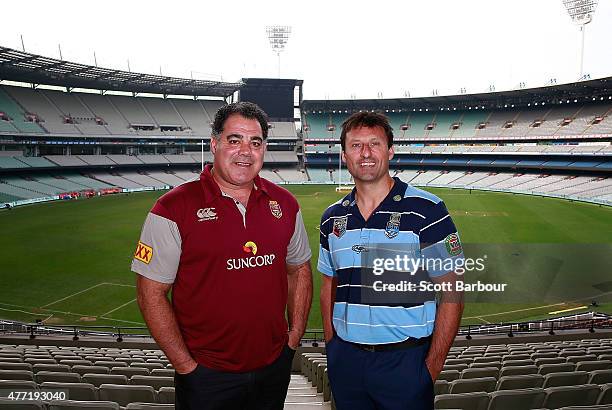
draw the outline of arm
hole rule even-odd
[[[141,275],[137,275],[137,298],[140,309],[151,334],[172,364],[178,374],[186,374],[196,369],[197,363],[190,354],[180,332],[169,300],[167,296],[172,285],[151,280]]]
[[[322,281],[320,293],[320,301],[325,341],[328,342],[333,336],[333,305],[335,300],[335,296],[337,284],[337,279],[338,278],[326,275],[322,275]]]
[[[288,282],[288,296],[287,309],[289,325],[289,347],[296,349],[305,331],[312,300],[312,276],[310,260],[298,265],[291,265],[287,264]]]
[[[442,291],[440,302],[437,308],[435,323],[430,348],[426,358],[426,364],[434,383],[442,369],[448,353],[458,331],[464,306],[463,299],[463,292],[456,292],[457,273],[451,272],[440,277],[432,278],[432,281],[436,283],[448,283],[452,284],[449,291]]]

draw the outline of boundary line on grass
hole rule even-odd
[[[100,315],[100,317],[105,317],[105,316],[114,312],[136,301],[136,298],[133,299],[121,305],[116,308],[109,311]]]
[[[72,297],[88,291],[97,287],[102,286],[106,283],[102,282],[85,289],[78,292],[76,292],[67,296],[52,302],[42,306],[39,307],[41,308],[45,308],[52,305],[60,302]]]

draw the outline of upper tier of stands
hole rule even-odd
[[[394,136],[398,139],[406,138],[433,139],[446,138],[450,139],[467,138],[530,137],[571,136],[607,134],[612,134],[612,104],[608,103],[585,105],[557,105],[549,107],[535,107],[519,109],[508,109],[492,111],[485,110],[408,112],[404,113],[390,112],[386,113],[394,130]],[[351,114],[347,113],[304,113],[305,139],[339,139],[342,122]]]
[[[55,91],[55,90],[2,86],[0,92],[0,116],[0,134],[12,135],[29,134],[46,134],[58,136],[84,136],[97,137],[112,136],[125,137],[148,136],[204,138],[211,137],[211,123],[217,110],[225,103],[221,100],[203,100],[123,96]],[[294,123],[272,122],[268,138],[275,139],[298,139]]]

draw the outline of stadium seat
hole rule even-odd
[[[451,409],[474,410],[486,410],[489,402],[489,394],[481,392],[477,392],[475,393],[449,394],[444,394],[436,396],[434,400],[434,409]]]
[[[490,355],[492,356],[475,357],[472,363],[489,363],[493,362],[497,363],[497,362],[501,363],[502,359],[502,356],[498,355]]]
[[[92,366],[92,362],[88,360],[80,359],[63,359],[59,361],[59,364],[67,365],[72,367],[77,366]]]
[[[491,362],[477,363],[475,362],[470,365],[469,368],[477,368],[494,367],[498,369],[499,370],[502,366],[501,362],[499,361],[495,362]]]
[[[549,373],[544,376],[544,381],[543,388],[562,386],[581,385],[586,384],[589,378],[589,374],[583,371],[581,372],[575,371],[573,372],[567,372]]]
[[[449,381],[449,382],[460,378],[461,376],[460,371],[456,370],[442,370],[438,376],[437,380],[444,380]]]
[[[441,380],[437,379],[434,385],[434,393],[435,395],[444,394],[448,394],[449,392],[449,382],[445,380]]]
[[[578,362],[576,364],[576,371],[584,371],[605,370],[612,369],[612,361],[608,360],[596,360],[598,361]]]
[[[82,376],[85,374],[107,374],[109,373],[109,369],[105,367],[99,366],[92,366],[76,365],[71,368],[72,372],[78,373]]]
[[[145,368],[133,367],[114,367],[110,369],[110,374],[125,375],[128,379],[134,375],[149,376],[149,370]],[[155,369],[158,370],[164,370],[162,369]]]
[[[78,373],[62,372],[40,371],[34,375],[35,380],[37,383],[50,382],[77,383],[81,381],[81,377]]]
[[[597,403],[598,404],[612,404],[612,383],[607,383],[601,386],[601,393],[598,398]]]
[[[163,387],[174,387],[174,377],[147,376],[135,375],[129,379],[129,384],[134,385],[144,385],[153,387],[156,391]]]
[[[473,363],[474,360],[471,358],[468,359],[464,358],[458,358],[456,359],[447,359],[445,362],[445,366],[447,365],[464,364],[469,366],[469,365]]]
[[[159,403],[174,404],[175,402],[175,388],[173,387],[163,387],[159,389],[158,394],[158,399]]]
[[[583,362],[598,361],[597,356],[593,355],[591,355],[585,354],[587,355],[568,356],[566,359],[567,362],[576,364],[579,362]]]
[[[587,405],[595,405],[601,390],[598,385],[580,385],[578,386],[568,386],[552,387],[545,389],[546,397],[543,406],[544,408],[555,409],[566,406]]]
[[[37,390],[37,385],[34,381],[30,380],[0,380],[0,389],[5,390],[19,389],[20,390]]]
[[[452,394],[474,392],[490,392],[494,391],[497,382],[496,378],[492,377],[484,377],[480,378],[462,379],[455,380],[449,383],[449,393]]]
[[[0,408],[8,409],[21,410],[45,410],[46,408],[44,402],[40,401],[33,401],[35,400],[29,401],[17,401],[6,398],[0,398]]]
[[[107,359],[109,358],[104,358],[107,360],[102,360],[96,361],[92,364],[95,366],[102,366],[106,367],[110,369],[114,367],[126,367],[129,365],[125,362],[119,361],[111,361]]]
[[[590,372],[589,384],[603,384],[612,383],[612,369],[608,370],[595,370]]]
[[[132,385],[103,384],[99,386],[98,394],[100,400],[112,401],[117,402],[120,406],[125,406],[130,403],[136,402],[149,403],[156,403],[156,397],[155,390],[150,386]]]
[[[33,365],[36,364],[54,364],[58,363],[54,360],[56,359],[46,358],[35,358],[29,357],[22,360],[26,363],[29,363]]]
[[[152,369],[150,375],[155,376],[170,377],[174,377],[175,375],[175,371],[172,369]]]
[[[20,370],[33,371],[32,365],[28,363],[17,363],[0,361],[0,370]]]
[[[155,369],[162,369],[165,367],[161,364],[157,363],[147,363],[135,362],[130,364],[130,367],[138,367],[145,368],[150,370]]]
[[[561,364],[548,364],[540,366],[539,367],[539,374],[545,375],[549,373],[566,372],[574,371],[576,366],[572,363],[563,363]]]
[[[581,406],[571,406],[563,407],[558,410],[612,410],[612,404],[600,404],[602,405]]]
[[[105,401],[90,401],[92,402],[85,401],[65,400],[49,402],[48,409],[51,410],[79,409],[100,410],[120,410],[119,404],[115,402]]]
[[[482,368],[471,369],[473,368],[466,369],[461,372],[461,379],[479,378],[484,377],[493,377],[497,379],[499,373],[499,369],[492,367],[486,367]]]
[[[70,372],[70,368],[68,365],[56,364],[34,364],[32,368],[33,373],[37,373],[41,371],[54,372]]]
[[[175,408],[176,407],[172,404],[162,404],[142,403],[131,403],[126,406],[126,410],[149,410],[166,409],[170,410]]]
[[[126,385],[128,384],[128,380],[126,376],[122,375],[103,374],[99,374],[87,373],[81,377],[82,381],[86,383],[90,383],[97,387],[103,384]]]
[[[97,400],[97,392],[95,386],[89,383],[71,383],[49,382],[44,382],[40,384],[40,389],[64,390],[68,391],[68,395],[69,399],[73,400],[84,401],[90,401]]]
[[[463,363],[459,363],[457,364],[445,364],[443,368],[444,371],[456,371],[460,372],[470,367],[470,365]]]
[[[539,388],[530,388],[526,389],[506,390],[492,392],[490,395],[490,400],[488,410],[505,410],[528,409],[537,409],[541,407],[544,401],[546,396],[543,389]]]
[[[33,381],[33,372],[26,370],[0,370],[0,380],[22,380]]]
[[[499,377],[517,375],[537,374],[539,369],[534,365],[507,366],[504,365],[501,369],[499,373]]]
[[[543,358],[535,359],[534,363],[538,367],[545,364],[559,364],[566,363],[566,360],[555,355],[555,357],[549,358]]]
[[[503,363],[503,367],[514,366],[529,366],[534,365],[534,361],[531,359],[522,359],[520,360],[505,360]]]
[[[524,375],[502,376],[498,381],[496,386],[496,390],[508,390],[517,389],[538,388],[543,386],[544,378],[542,375],[536,374],[530,375]]]

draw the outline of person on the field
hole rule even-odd
[[[138,304],[151,333],[175,369],[176,407],[180,409],[282,409],[289,382],[292,359],[306,326],[312,295],[311,253],[298,202],[288,191],[258,176],[263,164],[268,128],[267,115],[254,103],[240,102],[223,106],[216,114],[212,128],[211,149],[214,156],[213,166],[207,165],[198,179],[184,183],[165,194],[155,204],[146,219],[131,268],[137,274]],[[172,290],[172,303],[167,297]]]
[[[456,274],[439,266],[408,272],[402,267],[394,267],[395,256],[410,255],[411,259],[447,259],[461,265],[463,254],[456,229],[443,202],[436,196],[411,186],[389,175],[389,162],[394,156],[392,129],[386,117],[379,113],[361,112],[352,115],[343,123],[341,135],[342,158],[355,182],[355,187],[350,194],[327,208],[321,219],[318,270],[323,274],[320,299],[326,343],[328,373],[333,396],[338,410],[385,409],[432,409],[434,396],[433,385],[442,368],[448,352],[457,332],[463,308],[462,295],[452,289],[442,292],[440,302],[436,307],[435,293],[384,291],[383,285],[401,284],[404,280],[419,284],[420,280],[455,284]],[[379,261],[384,261],[384,273],[374,269],[383,266]],[[388,259],[371,259],[381,255]]]

